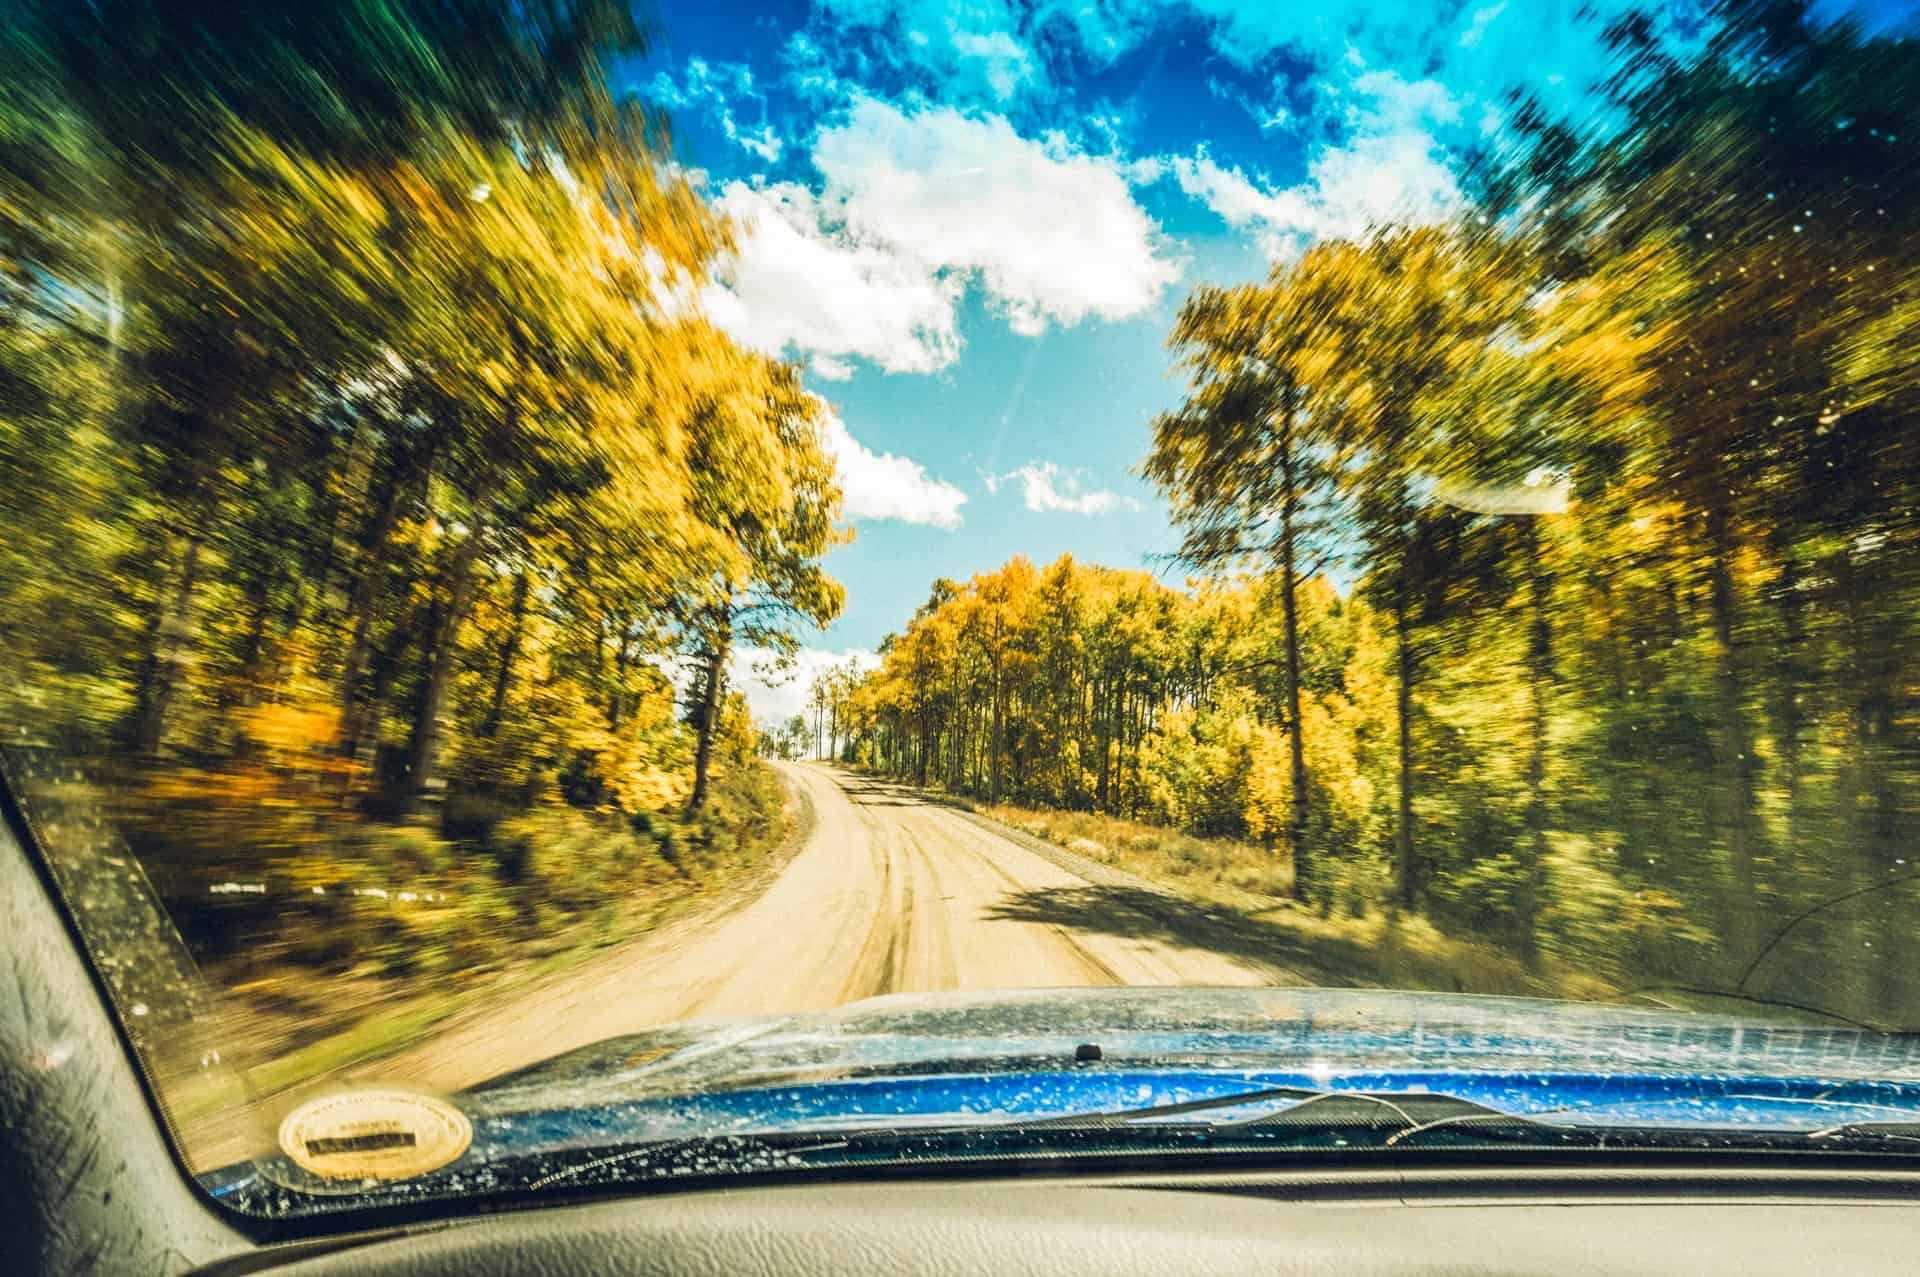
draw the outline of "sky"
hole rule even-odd
[[[1623,0],[758,0],[652,0],[658,37],[648,56],[616,67],[615,84],[667,112],[679,160],[736,225],[737,248],[698,303],[741,341],[801,363],[808,387],[823,399],[854,540],[827,560],[848,591],[843,616],[807,644],[789,675],[761,676],[765,653],[740,653],[734,678],[763,724],[800,712],[812,674],[831,662],[871,663],[882,636],[903,627],[939,576],[963,580],[1022,552],[1042,565],[1061,555],[1182,577],[1165,559],[1178,540],[1154,491],[1137,476],[1156,414],[1179,404],[1183,385],[1164,342],[1182,298],[1195,286],[1253,280],[1318,239],[1359,234],[1378,221],[1439,221],[1459,206],[1461,168],[1474,149],[1501,141],[1510,89],[1521,89],[1574,119],[1593,116],[1592,84],[1607,69],[1600,26]],[[1876,28],[1913,22],[1914,0],[1819,0],[1823,17],[1851,11]],[[1701,36],[1697,3],[1660,5],[1668,39],[1684,44]]]

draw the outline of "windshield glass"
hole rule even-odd
[[[799,0],[780,6],[659,0],[347,0],[317,5],[27,0],[0,34],[0,760],[22,834],[49,863],[191,1171],[230,1207],[260,1213],[948,1156],[1169,1152],[1203,1128],[1243,1157],[1389,1158],[1430,1146],[1790,1150],[1909,1157],[1920,1118],[1920,656],[1920,29],[1906,0],[1544,0],[1480,4]]]

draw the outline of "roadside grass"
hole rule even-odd
[[[1595,974],[1547,958],[1534,968],[1494,945],[1446,933],[1422,916],[1381,909],[1315,911],[1286,898],[1293,876],[1284,855],[1245,841],[1198,837],[1181,831],[1100,814],[961,802],[978,814],[1086,859],[1130,874],[1174,895],[1236,914],[1252,934],[1269,938],[1274,959],[1311,982],[1492,994],[1598,1000],[1617,998],[1620,991]]]
[[[458,960],[395,966],[386,953],[338,970],[296,961],[284,953],[275,962],[242,953],[204,965],[214,1004],[199,1030],[174,1058],[156,1061],[160,1089],[190,1151],[195,1126],[246,1104],[306,1089],[336,1074],[398,1054],[433,1037],[463,1011],[494,1005],[507,995],[562,975],[603,953],[672,922],[731,892],[749,890],[775,870],[805,832],[805,818],[790,805],[750,836],[676,854],[671,871],[632,874],[618,897],[588,911],[551,911],[543,901],[532,933],[489,914],[462,920],[476,935],[460,937]],[[334,938],[372,953],[392,939],[361,933]],[[203,1068],[200,1053],[217,1048],[223,1068]],[[518,890],[537,892],[542,884],[529,881]]]
[[[456,1005],[422,999],[411,1000],[365,1016],[340,1031],[325,1035],[285,1054],[271,1057],[245,1068],[228,1072],[166,1074],[162,1080],[170,1114],[177,1125],[187,1129],[203,1118],[259,1098],[291,1090],[324,1075],[392,1053],[418,1041],[456,1012]]]

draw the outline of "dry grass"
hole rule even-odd
[[[1316,983],[1584,999],[1613,999],[1619,991],[1591,974],[1548,961],[1533,969],[1501,948],[1441,931],[1425,918],[1373,908],[1363,914],[1305,909],[1285,898],[1293,882],[1287,854],[1237,840],[1200,838],[1180,831],[1099,814],[1019,808],[1002,804],[975,808],[980,814],[1081,856],[1135,876],[1178,895],[1240,914],[1249,928],[1271,931],[1276,952],[1313,955],[1311,963],[1293,963],[1303,978]]]

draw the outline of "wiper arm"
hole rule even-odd
[[[1402,1128],[1396,1139],[1440,1121],[1483,1119],[1533,1124],[1530,1118],[1506,1113],[1457,1096],[1436,1092],[1400,1092],[1336,1091],[1297,1087],[1274,1087],[1125,1110],[1089,1113],[1005,1124],[1022,1129],[1116,1129],[1163,1118],[1204,1113],[1281,1100],[1296,1101],[1279,1110],[1229,1122],[1209,1123],[1213,1129],[1227,1130],[1297,1125],[1317,1128],[1392,1125]]]
[[[1840,1124],[1809,1133],[1806,1137],[1809,1141],[1841,1137],[1865,1137],[1880,1140],[1920,1144],[1920,1121],[1865,1121]]]
[[[1306,1102],[1331,1093],[1309,1088],[1285,1086],[1258,1089],[1182,1102],[1139,1107],[1130,1109],[1072,1114],[1030,1121],[1015,1121],[1004,1125],[1028,1129],[1040,1129],[1070,1127],[1085,1129],[1113,1128],[1155,1118],[1207,1112],[1275,1100],[1291,1100]]]

